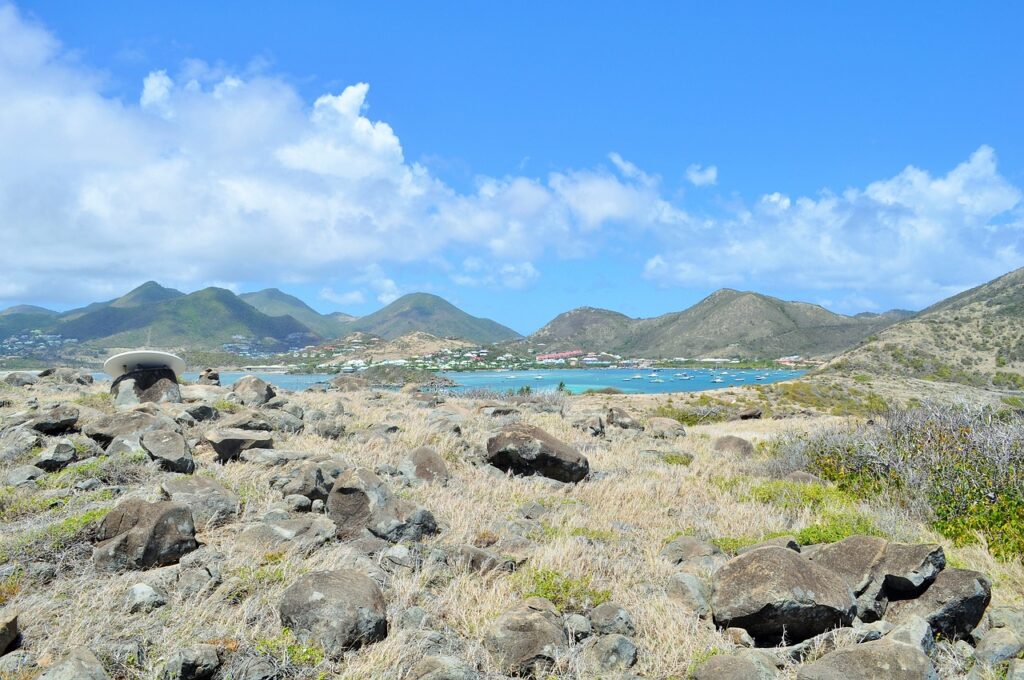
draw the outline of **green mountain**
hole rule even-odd
[[[853,317],[836,314],[820,306],[801,302],[790,302],[751,292],[721,289],[686,310],[646,319],[632,319],[618,313],[591,308],[578,309],[560,315],[529,338],[530,343],[543,343],[546,349],[554,351],[578,348],[590,351],[603,351],[630,356],[665,357],[711,357],[775,358],[792,355],[817,356],[834,354],[852,346],[864,338],[904,318],[901,312]]]
[[[390,340],[415,331],[422,331],[438,337],[455,337],[483,344],[506,341],[520,337],[516,332],[491,320],[471,316],[440,297],[424,293],[416,293],[403,296],[375,313],[345,323],[346,333],[364,332]]]
[[[230,341],[236,336],[282,342],[294,334],[296,338],[306,338],[310,342],[317,340],[305,326],[290,316],[271,317],[250,306],[229,290],[211,287],[186,295],[172,296],[152,304],[108,304],[60,322],[54,329],[65,336],[107,347],[151,346],[170,347],[213,348]]]
[[[51,317],[58,316],[60,313],[41,307],[27,304],[25,305],[16,305],[0,311],[0,317],[15,315],[35,315],[45,317]]]
[[[1011,272],[990,282],[941,301],[911,318],[885,329],[831,362],[827,369],[846,373],[900,376],[1010,390],[1024,390],[1024,268]]]
[[[141,285],[122,296],[108,301],[92,303],[84,307],[67,311],[60,315],[63,320],[71,320],[106,307],[124,308],[137,307],[141,305],[156,303],[180,297],[184,295],[181,291],[164,287],[152,280]]]
[[[345,329],[345,322],[355,318],[341,313],[322,315],[298,298],[285,293],[275,288],[269,288],[260,291],[240,294],[240,298],[261,312],[270,316],[291,316],[324,338],[335,338],[341,336]]]

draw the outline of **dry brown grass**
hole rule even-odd
[[[333,441],[305,434],[280,437],[276,447],[339,456],[349,463],[373,468],[382,464],[397,465],[408,451],[425,443],[435,447],[451,465],[454,478],[448,486],[394,487],[405,497],[432,510],[443,530],[424,545],[490,542],[502,535],[522,504],[537,501],[548,509],[526,565],[587,579],[633,613],[641,655],[635,673],[648,678],[686,678],[694,661],[731,645],[709,625],[666,597],[663,586],[674,569],[657,556],[667,540],[683,531],[709,538],[748,536],[798,530],[820,519],[815,511],[786,509],[748,499],[749,494],[771,467],[759,455],[747,461],[713,452],[710,444],[717,435],[734,434],[759,442],[793,428],[806,430],[837,422],[831,417],[721,423],[691,427],[688,437],[668,443],[611,427],[605,440],[596,440],[570,426],[575,416],[615,404],[641,415],[652,408],[651,396],[590,396],[570,399],[568,415],[524,413],[523,418],[584,451],[600,479],[558,489],[539,479],[490,476],[466,461],[502,421],[476,415],[475,403],[453,398],[440,408],[463,415],[463,437],[435,434],[427,425],[438,411],[414,405],[406,394],[386,393],[376,401],[364,393],[334,394],[294,394],[300,404],[330,412],[341,403],[349,431],[388,421],[402,426],[399,433],[362,444],[353,439]],[[280,496],[268,483],[280,471],[239,462],[219,466],[202,447],[197,453],[198,473],[212,476],[239,494],[245,505],[239,522],[200,534],[205,550],[224,553],[222,584],[206,596],[190,601],[176,600],[149,615],[127,615],[122,604],[131,585],[159,577],[158,571],[112,575],[96,574],[83,553],[78,564],[50,584],[23,582],[7,605],[23,612],[24,645],[37,656],[57,658],[72,646],[139,640],[149,652],[138,664],[119,667],[122,678],[156,678],[171,651],[206,640],[230,652],[246,652],[282,634],[276,608],[282,592],[301,572],[350,565],[380,575],[376,564],[338,543],[308,554],[253,555],[234,541],[245,523],[257,520]],[[385,589],[392,631],[385,641],[313,667],[286,666],[291,677],[399,678],[424,652],[423,636],[398,629],[399,615],[413,604],[423,608],[449,642],[440,645],[490,671],[496,671],[480,640],[493,620],[522,596],[515,575],[450,573],[428,566],[423,571],[388,574]],[[1024,570],[1019,563],[996,562],[981,546],[954,548],[925,527],[888,508],[861,504],[855,508],[896,539],[942,542],[954,563],[991,574],[996,602],[1024,602]],[[689,466],[667,464],[647,450],[688,452],[695,457]],[[136,493],[154,499],[163,473],[156,471]],[[577,666],[559,669],[556,678],[588,678]]]

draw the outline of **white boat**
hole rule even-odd
[[[644,376],[640,374],[635,374],[635,375],[631,377],[634,379],[642,379]]]
[[[665,380],[660,378],[650,379],[651,384],[652,383],[663,383],[666,381]]]
[[[621,379],[623,380],[621,381],[630,381],[633,379],[629,377],[625,377]]]
[[[716,377],[711,380],[712,383],[722,383],[725,381],[720,377]]]
[[[532,378],[535,380],[543,380],[545,376],[541,375],[536,375]]]

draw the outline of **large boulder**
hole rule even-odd
[[[758,643],[799,642],[830,629],[851,624],[856,612],[854,596],[842,577],[803,558],[800,554],[783,547],[766,547],[736,556],[715,573],[711,603],[714,621],[720,627],[743,627]]]
[[[195,470],[195,463],[193,459],[191,449],[183,436],[173,430],[155,430],[143,434],[140,441],[141,447],[162,469],[175,472],[190,474]]]
[[[680,566],[698,573],[710,574],[722,566],[728,560],[723,552],[715,545],[691,536],[681,536],[668,543],[660,553],[661,557],[676,566]]]
[[[741,456],[751,456],[754,452],[754,448],[751,442],[743,438],[732,435],[726,435],[717,438],[713,441],[712,446],[713,450],[720,453],[728,453]]]
[[[68,439],[62,439],[53,443],[40,453],[33,463],[34,466],[48,472],[52,472],[60,470],[80,459],[78,450],[72,441]],[[91,451],[83,450],[84,455],[91,456]]]
[[[366,468],[356,468],[345,471],[337,478],[327,500],[327,514],[337,527],[337,535],[344,540],[360,537],[367,530],[377,537],[394,542],[419,540],[423,537],[437,532],[436,520],[430,512],[396,496],[392,492],[376,474]]]
[[[195,646],[178,650],[171,654],[165,666],[161,680],[207,680],[213,677],[221,665],[217,646],[206,644],[200,644]]]
[[[166,368],[155,368],[130,371],[116,378],[111,385],[110,392],[114,399],[115,404],[119,406],[129,406],[141,403],[177,403],[182,401],[182,397],[175,373],[171,370]]]
[[[589,461],[574,449],[537,427],[522,423],[515,423],[505,427],[496,435],[490,438],[487,443],[487,462],[501,470],[520,475],[540,475],[564,482],[580,482],[589,472]]]
[[[888,680],[938,680],[938,676],[927,655],[919,647],[884,639],[845,647],[830,652],[819,659],[800,668],[797,675],[798,680],[873,680],[881,678]]]
[[[276,392],[271,384],[255,376],[250,375],[241,378],[232,385],[232,390],[242,404],[256,407],[261,406],[276,396]]]
[[[38,432],[24,424],[16,427],[10,427],[0,431],[0,462],[7,462],[21,459],[35,448],[41,445],[43,440]]]
[[[80,413],[78,408],[64,404],[57,404],[41,410],[30,420],[30,427],[37,432],[48,435],[58,435],[74,430],[78,422]]]
[[[508,673],[526,675],[533,673],[539,674],[550,667],[555,661],[568,653],[568,639],[558,611],[551,602],[543,598],[533,597],[518,604],[500,616],[486,633],[483,644],[495,658],[500,669]]]
[[[270,551],[296,548],[301,549],[311,549],[326,543],[335,537],[337,530],[332,520],[322,516],[308,515],[292,519],[269,519],[249,526],[237,538],[237,544],[248,546],[255,550]]]
[[[300,638],[317,642],[330,656],[337,657],[346,650],[353,649],[384,639],[388,633],[385,602],[382,592],[375,582],[364,574],[354,570],[341,569],[332,571],[318,571],[303,575],[284,592],[278,609],[282,624],[292,629]]]
[[[93,551],[93,560],[97,568],[102,571],[137,570],[174,564],[185,554],[198,548],[192,514],[187,505],[170,501],[148,502],[133,498],[124,501],[108,513],[101,521],[97,535],[98,542]]]
[[[4,378],[4,382],[8,385],[14,387],[25,387],[37,383],[39,379],[36,375],[28,372],[20,371],[15,371],[7,374]]]
[[[214,430],[206,434],[205,438],[217,455],[218,460],[222,463],[237,459],[242,451],[255,448],[273,448],[273,436],[266,432],[227,428]]]
[[[234,520],[239,513],[239,501],[238,497],[213,479],[203,476],[180,476],[164,481],[161,485],[162,492],[172,501],[186,505],[192,513],[194,525],[201,530],[216,527]]]
[[[448,467],[444,460],[433,448],[426,446],[421,446],[411,452],[402,463],[398,469],[408,480],[415,481],[435,482],[442,484],[447,483],[450,477]]]
[[[991,599],[991,584],[988,578],[979,572],[961,569],[947,569],[942,571],[921,595],[914,599],[902,600],[890,603],[884,617],[886,621],[898,624],[915,615],[923,618],[929,623],[936,634],[948,639],[955,639],[967,637],[980,622]]]
[[[623,429],[633,429],[642,430],[644,429],[640,422],[623,409],[618,407],[610,407],[606,413],[605,420],[609,426],[616,426]]]
[[[152,430],[165,429],[174,431],[178,428],[171,419],[165,417],[152,415],[143,411],[129,411],[101,416],[86,423],[81,430],[84,434],[106,448],[116,439],[120,440],[139,441],[144,433]]]
[[[672,418],[664,417],[652,417],[648,419],[648,430],[651,435],[656,438],[661,438],[670,439],[683,436],[686,434],[685,428],[682,423]]]

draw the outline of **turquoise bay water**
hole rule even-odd
[[[613,387],[625,393],[662,393],[698,391],[753,384],[765,384],[793,379],[802,375],[805,371],[766,369],[727,369],[560,369],[525,371],[496,371],[446,372],[439,374],[457,383],[456,390],[479,389],[491,389],[504,392],[510,389],[516,391],[527,385],[533,390],[551,390],[564,383],[566,389],[574,393]]]
[[[769,369],[727,369],[703,369],[552,369],[525,371],[496,371],[444,372],[439,374],[456,382],[455,391],[474,389],[486,389],[504,392],[528,386],[532,390],[554,390],[562,382],[568,390],[575,393],[612,387],[626,393],[664,393],[697,391],[755,384],[766,384],[793,379],[802,375],[804,371]],[[327,381],[335,376],[328,374],[301,374],[221,372],[221,381],[226,387],[245,375],[255,375],[278,387],[295,391],[302,390],[314,383]],[[196,380],[199,373],[185,373],[183,377],[190,381]],[[97,374],[98,379],[109,379],[109,375]]]

